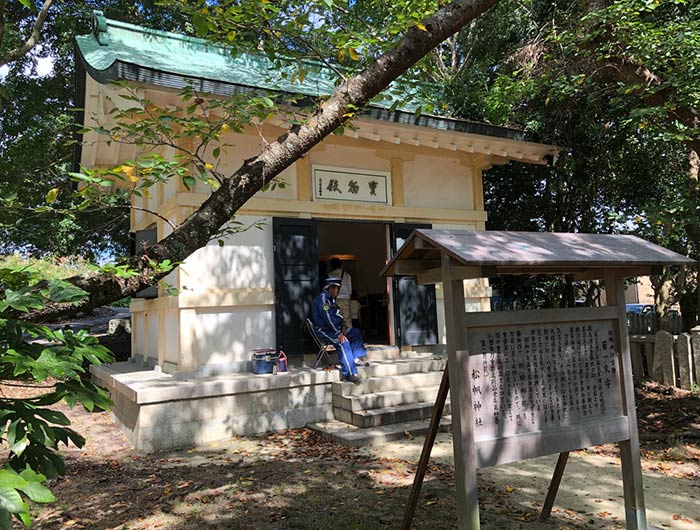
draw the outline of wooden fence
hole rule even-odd
[[[630,335],[646,335],[653,334],[661,330],[667,331],[674,335],[680,334],[683,329],[683,325],[682,316],[677,313],[671,313],[660,318],[655,314],[645,314],[627,313],[628,326]]]

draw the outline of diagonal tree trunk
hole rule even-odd
[[[88,292],[88,298],[79,305],[55,304],[30,314],[32,320],[47,320],[97,307],[134,294],[164,277],[166,273],[155,273],[149,264],[150,260],[158,262],[168,259],[174,262],[181,262],[199,248],[203,247],[261,187],[303,156],[312,148],[346,121],[345,115],[357,108],[361,108],[440,43],[495,4],[499,0],[456,0],[438,9],[434,14],[423,21],[422,28],[412,27],[397,45],[382,55],[364,70],[340,86],[326,103],[316,110],[307,123],[294,127],[268,145],[256,156],[246,160],[236,172],[225,179],[222,185],[180,226],[167,237],[129,260],[129,266],[139,271],[138,275],[127,279],[104,273],[87,278],[76,277],[68,280]]]

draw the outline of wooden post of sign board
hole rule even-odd
[[[549,518],[563,475],[568,460],[569,452],[567,451],[559,454],[558,460],[555,469],[542,510],[540,518],[541,521],[545,521]]]
[[[623,411],[628,418],[629,430],[629,439],[619,442],[624,493],[626,522],[627,530],[647,530],[647,525],[641,468],[640,450],[634,393],[632,366],[626,317],[626,308],[624,278],[616,276],[613,272],[607,272],[605,278],[607,305],[616,306],[618,316],[615,325],[620,357],[622,399]]]
[[[407,504],[401,529],[404,530],[410,530],[415,511],[430,457],[431,452],[438,432],[441,419],[449,390],[449,374],[448,367],[445,367],[436,399],[435,405],[433,407],[430,423],[415,475],[411,493]]]
[[[466,342],[464,284],[462,279],[452,279],[449,256],[443,253],[441,259],[441,272],[444,296],[445,318],[452,417],[453,446],[456,488],[456,504],[459,530],[480,530],[480,526],[476,474],[476,461],[472,404],[472,399],[469,374],[461,371],[468,368],[467,356]]]

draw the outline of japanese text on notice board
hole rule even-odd
[[[573,323],[511,326],[500,328],[481,328],[468,331],[469,356],[468,381],[472,394],[474,430],[477,439],[495,438],[529,432],[556,430],[561,427],[621,416],[622,410],[616,343],[611,320]]]

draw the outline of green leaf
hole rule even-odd
[[[30,513],[28,511],[26,512],[21,512],[15,515],[17,515],[17,516],[24,525],[26,528],[30,529],[32,525],[32,521]]]
[[[42,298],[36,293],[31,292],[29,289],[23,289],[15,291],[8,289],[5,292],[5,297],[4,304],[19,311],[26,312],[32,309],[41,309],[44,305]],[[2,306],[0,303],[0,310],[2,310]]]
[[[0,508],[0,530],[13,530],[14,526],[10,512],[3,508]]]
[[[29,466],[19,474],[29,483],[25,486],[18,488],[29,497],[33,501],[39,503],[46,503],[55,501],[55,497],[47,487],[42,484],[46,479],[44,475],[36,473]]]
[[[49,409],[37,409],[36,412],[37,415],[52,423],[65,426],[70,425],[70,420],[61,412]]]
[[[15,514],[28,511],[28,506],[22,499],[19,493],[15,489],[6,487],[0,487],[0,505],[11,513]]]
[[[50,490],[45,486],[39,483],[35,482],[21,489],[21,491],[27,495],[33,502],[42,503],[48,503],[52,502],[56,500],[54,496]]]
[[[26,7],[31,10],[34,10],[34,7],[31,1],[32,0],[19,0],[20,3]]]
[[[13,444],[9,446],[9,450],[17,456],[21,456],[21,455],[29,444],[29,440],[26,436],[21,439],[17,441]]]
[[[28,481],[22,477],[9,467],[4,467],[6,468],[0,469],[0,488],[17,489],[24,487],[28,485]]]
[[[71,441],[76,447],[80,448],[84,446],[85,442],[85,438],[76,432],[71,429],[58,427],[54,427],[54,431],[57,440],[67,446],[68,446]]]
[[[182,181],[185,186],[188,190],[193,188],[196,184],[196,179],[190,176],[182,176]]]
[[[76,302],[83,299],[87,296],[87,292],[67,282],[61,281],[55,281],[50,283],[49,292],[49,297],[52,302]]]
[[[45,199],[47,203],[52,204],[56,201],[59,192],[58,188],[53,188],[46,193]]]
[[[208,33],[209,28],[208,27],[207,19],[200,14],[197,13],[193,15],[192,24],[198,37],[205,37]]]

